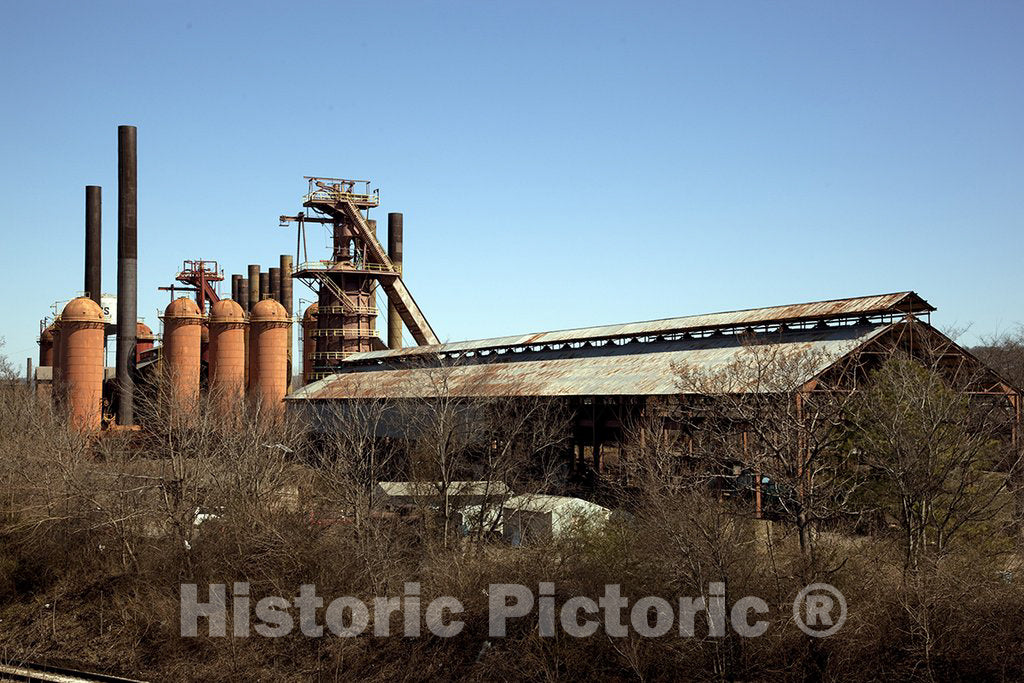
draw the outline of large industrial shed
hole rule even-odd
[[[896,350],[928,358],[952,369],[973,368],[975,379],[966,391],[1004,402],[1015,435],[1020,416],[1020,392],[930,324],[930,315],[936,309],[913,291],[888,294],[541,333],[353,354],[344,361],[340,372],[306,386],[287,397],[293,409],[315,410],[326,402],[379,398],[399,400],[429,398],[437,389],[437,373],[444,372],[444,391],[451,396],[503,396],[544,397],[567,402],[573,413],[572,453],[567,455],[577,470],[602,471],[602,450],[618,453],[623,437],[623,427],[629,420],[686,392],[679,384],[677,368],[684,366],[711,374],[729,367],[754,343],[813,358],[794,394],[854,386],[869,368]]]

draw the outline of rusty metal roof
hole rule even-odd
[[[445,368],[440,361],[415,365],[398,359],[373,365],[349,365],[342,372],[308,385],[288,396],[289,400],[322,400],[356,398],[411,398],[435,395],[440,382],[444,382],[445,391],[455,396],[633,396],[678,394],[675,366],[686,365],[704,372],[724,368],[737,359],[746,347],[747,337],[740,335],[715,335],[703,337],[650,342],[612,343],[545,351],[510,352],[465,358]],[[769,332],[756,335],[758,343],[784,345],[787,351],[812,353],[816,367],[807,369],[813,377],[839,359],[890,328],[892,324],[853,324],[792,331]]]
[[[488,350],[624,338],[677,334],[726,329],[812,322],[816,321],[878,316],[898,316],[909,313],[927,313],[936,309],[913,291],[886,294],[681,317],[650,321],[556,331],[469,341],[411,347],[396,350],[374,351],[354,354],[345,360],[350,363],[384,361],[392,358],[439,354],[455,354]]]

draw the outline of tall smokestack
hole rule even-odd
[[[403,213],[392,212],[388,214],[388,255],[398,272],[402,274],[403,258]],[[390,349],[402,349],[402,322],[396,306],[389,298],[388,309],[388,337],[387,342]]]
[[[260,300],[260,266],[256,264],[250,264],[248,267],[248,282],[249,300],[248,313]]]
[[[291,274],[293,270],[293,259],[291,255],[286,254],[282,254],[279,261],[280,267],[280,276],[281,280],[280,285],[280,302],[284,308],[289,319],[293,318],[293,296],[292,279]],[[293,372],[292,350],[293,348],[293,333],[289,330],[287,346],[288,370],[288,388],[290,392]]]
[[[269,280],[270,298],[280,302],[281,296],[281,273],[280,268],[272,267],[269,270]]]
[[[131,373],[131,362],[135,356],[137,309],[137,130],[135,126],[118,126],[118,228],[117,307],[116,370],[119,392],[118,425],[134,425],[134,385]]]
[[[240,277],[238,284],[238,302],[244,314],[247,316],[250,310],[249,285],[250,280],[245,277]],[[248,366],[249,336],[248,325],[246,325],[243,334],[243,347],[244,351],[243,366],[243,390],[247,383],[248,375]]]
[[[85,235],[85,257],[84,290],[95,303],[101,306],[101,210],[101,186],[86,186],[85,199],[86,226]]]
[[[249,280],[246,278],[241,278],[239,283],[238,298],[239,303],[245,313],[249,313]]]
[[[236,302],[240,302],[240,295],[239,288],[242,280],[242,276],[238,274],[232,274],[231,279],[231,298]]]
[[[259,300],[270,298],[271,294],[270,281],[270,275],[268,271],[263,271],[260,273],[259,286]]]
[[[280,287],[280,301],[289,317],[293,316],[293,285],[291,275],[293,271],[293,256],[284,254],[280,256],[280,276],[281,280]]]

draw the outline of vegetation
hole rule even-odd
[[[557,457],[565,451],[565,411],[553,403],[510,399],[466,400],[452,396],[442,367],[416,401],[340,404],[275,422],[253,408],[225,416],[212,396],[183,419],[156,385],[138,404],[143,429],[86,438],[68,429],[60,412],[17,380],[0,382],[0,654],[4,659],[43,661],[158,680],[610,679],[615,680],[964,680],[1024,678],[1024,637],[1020,521],[1014,499],[1018,459],[999,406],[969,398],[945,369],[896,354],[866,371],[858,390],[816,394],[799,404],[790,400],[809,360],[754,348],[716,378],[678,367],[680,387],[694,397],[626,425],[629,478],[601,493],[625,514],[542,543],[514,549],[496,539],[484,504],[463,533],[448,502],[456,481],[504,481],[517,492],[560,493],[567,483]],[[250,597],[295,596],[304,583],[326,598],[402,596],[407,582],[420,582],[422,604],[446,594],[462,601],[464,629],[454,637],[375,637],[376,618],[363,636],[209,637],[180,636],[180,586],[248,582]],[[511,623],[504,639],[488,635],[489,585],[522,583],[535,593],[552,581],[556,606],[573,596],[600,597],[614,583],[631,602],[644,596],[708,598],[711,584],[723,584],[726,605],[749,594],[767,602],[769,627],[761,637],[746,638],[697,619],[694,637],[621,635],[541,637],[536,613]],[[827,582],[842,591],[850,608],[846,625],[829,638],[810,638],[794,625],[791,601],[811,582]],[[441,505],[400,514],[379,508],[373,486],[382,479],[419,479],[436,485]],[[734,466],[756,472],[757,486],[737,486]],[[400,423],[417,439],[407,443],[392,427]],[[402,632],[401,613],[388,621],[391,633]],[[755,487],[764,515],[756,515]]]

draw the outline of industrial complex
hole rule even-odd
[[[203,389],[222,395],[226,406],[242,405],[243,396],[270,416],[283,416],[287,410],[317,412],[327,403],[373,399],[400,400],[430,398],[432,372],[446,371],[446,392],[455,397],[526,397],[558,400],[570,410],[572,434],[566,438],[565,458],[575,472],[604,472],[608,451],[623,458],[624,426],[642,417],[654,417],[665,432],[684,429],[670,399],[689,392],[678,381],[679,367],[715,374],[735,363],[744,348],[769,346],[815,358],[791,391],[795,402],[812,393],[850,390],[880,360],[898,349],[915,357],[927,353],[951,372],[973,369],[967,392],[997,400],[1008,415],[1015,442],[1020,415],[1020,392],[930,324],[934,306],[912,291],[588,328],[442,344],[402,278],[403,215],[387,213],[386,249],[370,212],[380,207],[379,192],[367,181],[307,176],[302,213],[280,216],[280,226],[296,228],[296,255],[280,255],[277,267],[248,266],[248,273],[230,275],[230,298],[220,296],[217,283],[228,279],[213,260],[186,260],[175,280],[159,336],[143,323],[112,325],[105,317],[100,296],[100,188],[86,187],[85,295],[67,303],[58,317],[42,326],[36,384],[67,408],[73,424],[83,431],[134,428],[135,384],[150,373],[165,372],[181,409],[194,405]],[[117,322],[136,319],[137,257],[135,128],[119,127]],[[331,238],[331,254],[309,254],[305,230],[310,224],[327,226]],[[303,312],[293,310],[295,279],[311,289],[315,301]],[[386,342],[379,333],[378,288],[387,300]],[[104,347],[109,336],[116,339],[116,368],[104,368]],[[301,325],[301,350],[292,353],[291,325]],[[417,345],[403,348],[403,328]]]

